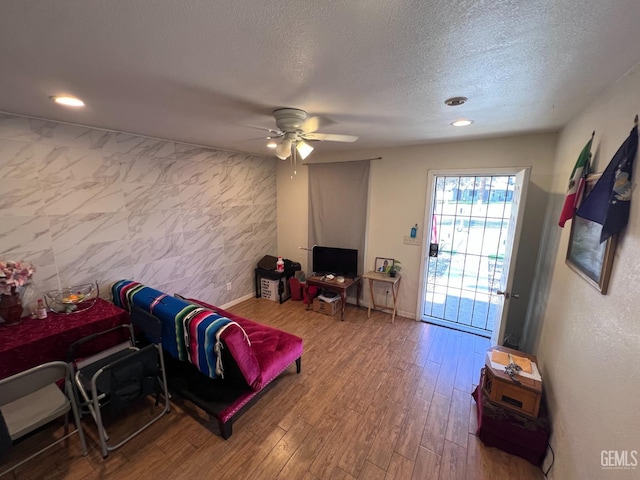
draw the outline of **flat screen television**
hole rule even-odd
[[[356,277],[358,270],[358,250],[332,247],[314,246],[312,250],[312,256],[313,272],[318,275],[332,274],[347,277]]]

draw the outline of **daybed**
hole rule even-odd
[[[149,312],[162,321],[162,338],[169,389],[175,394],[192,402],[217,419],[222,437],[226,439],[232,435],[232,419],[242,408],[294,362],[300,373],[303,346],[302,339],[287,332],[240,317],[217,307],[196,300],[173,297],[133,281],[123,280],[114,284],[112,291],[114,304],[129,311],[132,304]]]

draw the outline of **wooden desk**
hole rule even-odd
[[[401,279],[401,275],[397,273],[396,277],[390,277],[388,273],[386,273],[371,271],[363,275],[363,278],[368,279],[369,283],[370,297],[368,312],[368,316],[370,319],[371,308],[373,304],[374,310],[392,310],[392,323],[394,322],[397,309],[397,298],[399,291]],[[393,306],[392,308],[384,306],[376,305],[373,290],[373,286],[374,282],[382,282],[388,284],[390,284],[393,298]]]
[[[338,283],[335,278],[331,280],[326,279],[324,276],[312,276],[307,278],[304,286],[305,294],[308,301],[306,309],[309,310],[311,302],[309,297],[308,290],[310,286],[314,286],[327,289],[331,291],[335,291],[339,293],[341,298],[341,320],[344,321],[344,313],[346,302],[346,293],[349,287],[350,287],[356,283],[357,291],[356,303],[359,308],[360,304],[359,301],[361,293],[361,281],[362,277],[358,276],[354,278],[345,278],[343,283]]]
[[[92,307],[82,312],[67,314],[61,314],[49,312],[47,319],[36,319],[26,318],[18,325],[0,327],[0,378],[4,378],[46,362],[66,359],[67,349],[74,341],[94,333],[106,330],[117,325],[128,323],[129,319],[129,313],[102,299],[98,298]]]

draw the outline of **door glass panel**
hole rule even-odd
[[[438,243],[438,255],[427,259],[427,276],[422,319],[490,337],[496,321],[495,315],[499,311],[495,296],[501,273],[510,216],[515,176],[500,175],[496,176],[440,176],[436,177],[432,216],[431,243]]]

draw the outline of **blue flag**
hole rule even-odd
[[[638,144],[638,129],[637,124],[631,131],[629,136],[618,150],[598,181],[577,211],[576,215],[602,225],[600,241],[601,243],[622,230],[628,222],[632,189],[631,181],[633,165],[636,156]]]

